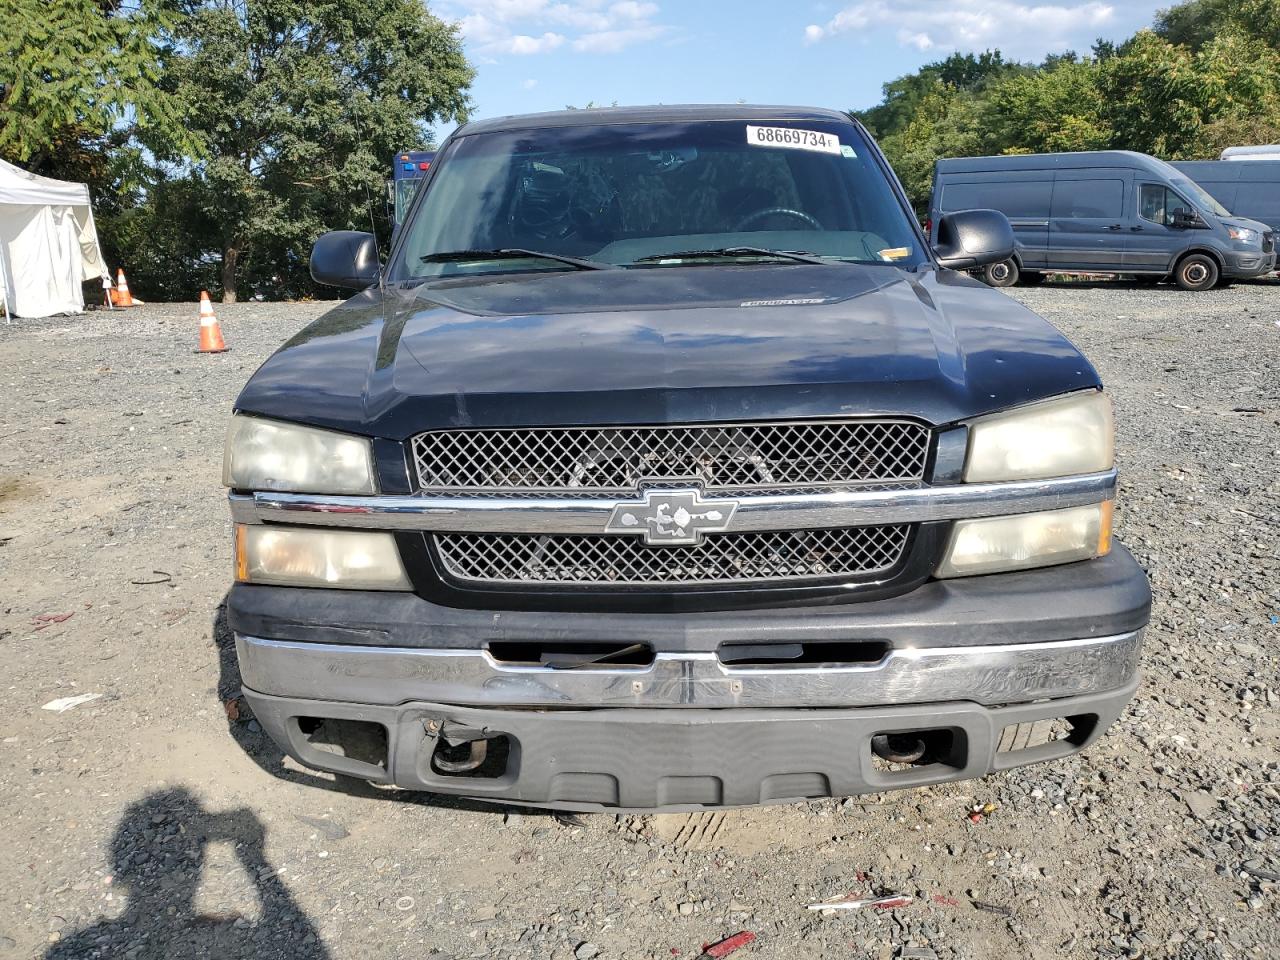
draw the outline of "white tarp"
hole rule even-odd
[[[84,308],[82,282],[110,273],[101,255],[87,185],[40,177],[0,160],[0,297],[15,316],[40,317],[61,313],[81,312]]]

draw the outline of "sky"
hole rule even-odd
[[[595,105],[716,102],[788,104],[861,109],[879,102],[882,83],[953,53],[999,48],[1008,57],[1037,62],[1047,54],[1072,49],[1086,53],[1097,38],[1122,39],[1150,23],[1156,11],[1174,0],[867,0],[849,3],[799,0],[427,0],[432,13],[459,24],[468,56],[478,72],[472,90],[476,118]]]

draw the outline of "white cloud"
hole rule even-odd
[[[500,43],[500,48],[505,52],[520,55],[528,55],[546,52],[554,49],[564,44],[565,39],[563,35],[551,32],[547,32],[539,37],[524,35],[514,35]]]
[[[576,51],[586,53],[614,53],[631,46],[651,41],[668,33],[671,29],[658,21],[660,10],[658,4],[641,0],[462,0],[442,0],[438,7],[442,15],[457,22],[472,54],[481,58],[507,54],[529,55],[545,53],[565,45]]]
[[[907,30],[900,30],[897,35],[898,42],[902,45],[907,46],[913,46],[922,51],[928,50],[937,45],[928,33],[922,32],[913,33]]]
[[[522,85],[523,89],[528,90],[535,88],[538,84],[538,80],[531,78],[525,80]]]
[[[659,24],[646,24],[625,29],[601,31],[585,34],[574,41],[573,46],[578,52],[611,53],[618,52],[626,47],[658,38],[667,32],[667,28]]]
[[[1063,2],[1019,2],[1015,0],[902,0],[892,5],[881,0],[869,0],[844,7],[825,24],[805,27],[804,40],[812,44],[843,34],[869,33],[878,29],[909,25],[895,33],[899,45],[924,50],[979,50],[996,47],[1012,58],[1033,59],[1069,48],[1086,49],[1102,30],[1116,23],[1116,5],[1098,0],[1070,0]]]

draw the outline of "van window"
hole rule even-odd
[[[1167,226],[1173,226],[1177,213],[1193,214],[1192,206],[1171,190],[1162,185],[1152,184],[1142,184],[1140,188],[1139,213],[1143,219]]]
[[[996,209],[1011,218],[1046,218],[1049,214],[1049,200],[1051,185],[1048,181],[1008,181],[981,183],[948,183],[944,185],[942,200],[942,211],[949,212],[971,209]]]
[[[1055,183],[1052,204],[1052,217],[1057,218],[1121,218],[1123,211],[1124,181],[1109,179],[1059,180]]]

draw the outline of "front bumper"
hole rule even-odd
[[[674,810],[777,802],[850,795],[966,779],[1028,763],[1065,757],[1090,745],[1115,719],[1136,690],[1136,675],[1111,692],[996,708],[966,702],[873,708],[724,710],[702,709],[499,710],[420,702],[387,707],[263,696],[245,691],[256,716],[273,739],[303,764],[400,786],[510,803],[584,810]],[[439,734],[450,728],[506,738],[510,749],[498,776],[474,777],[441,774],[431,763]],[[386,762],[378,768],[315,748],[299,719],[319,716],[376,723],[387,729]],[[893,769],[874,761],[870,741],[879,734],[945,734],[947,747],[932,763]],[[1068,737],[1019,749],[1021,731],[1068,717],[1074,728]]]
[[[861,603],[735,613],[593,614],[476,611],[440,607],[415,596],[236,585],[228,605],[247,699],[269,735],[294,758],[309,766],[412,788],[517,803],[585,808],[671,808],[771,802],[873,791],[955,780],[1072,753],[1090,744],[1115,719],[1136,688],[1142,633],[1149,615],[1150,593],[1144,573],[1122,547],[1106,558],[1042,570],[933,582],[903,596]],[[502,664],[485,649],[498,640],[645,640],[657,653],[651,666],[563,670]],[[727,667],[715,652],[723,641],[781,642],[818,639],[881,640],[888,650],[878,662],[853,666]],[[443,774],[431,759],[445,740],[499,739],[508,751],[501,769],[482,776]],[[326,721],[358,721],[385,731],[381,755],[369,763],[319,748],[311,732]],[[872,736],[922,730],[947,746],[924,765],[885,771],[872,759]],[[999,749],[1022,725],[1070,718],[1070,736],[1016,750]]]
[[[1264,253],[1257,251],[1244,252],[1233,252],[1226,255],[1225,259],[1224,274],[1230,278],[1247,279],[1262,276],[1275,272],[1277,256],[1276,252]]]
[[[1142,630],[1119,635],[1051,642],[980,646],[892,649],[877,663],[850,666],[734,667],[723,664],[716,653],[658,653],[653,664],[644,667],[604,666],[565,668],[503,665],[483,650],[412,649],[297,643],[237,635],[235,640],[245,689],[268,692],[275,696],[392,707],[415,700],[503,708],[784,708],[863,707],[967,700],[987,706],[1069,697],[1114,688],[1137,673]]]

